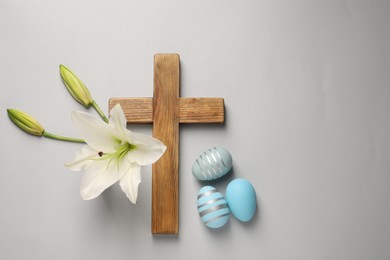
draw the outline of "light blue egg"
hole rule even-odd
[[[213,180],[221,177],[228,173],[232,167],[232,157],[230,153],[226,149],[218,147],[214,147],[205,151],[197,157],[193,165],[192,169],[192,173],[195,178],[199,180]]]
[[[235,179],[228,184],[226,191],[226,200],[231,211],[234,216],[239,220],[243,222],[246,222],[251,220],[255,214],[257,205],[256,198],[256,194],[252,184],[245,179],[237,178],[239,179]]]
[[[230,211],[226,201],[223,195],[212,186],[204,186],[199,190],[197,200],[197,204],[198,212],[201,218],[201,221],[207,226],[211,228],[219,228],[223,226],[228,222],[229,216]]]

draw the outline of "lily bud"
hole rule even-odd
[[[64,66],[60,64],[60,73],[63,81],[68,90],[75,100],[87,108],[91,106],[93,102],[93,100],[89,91],[87,88],[79,78],[70,70]]]
[[[32,117],[29,115],[21,111],[14,109],[7,109],[8,115],[11,121],[22,130],[30,134],[38,136],[42,136],[43,135],[45,131],[41,124]]]

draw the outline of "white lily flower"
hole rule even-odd
[[[121,106],[118,104],[110,111],[110,119],[108,125],[99,118],[84,112],[73,112],[72,115],[73,122],[80,135],[85,141],[87,145],[77,152],[74,160],[66,166],[72,170],[79,171],[84,169],[85,173],[81,182],[81,197],[86,200],[92,199],[98,196],[106,189],[118,181],[120,181],[120,185],[130,201],[135,204],[137,200],[139,182],[141,182],[140,167],[151,164],[158,160],[165,153],[166,146],[158,140],[152,137],[143,134],[131,132],[126,128],[127,122]]]

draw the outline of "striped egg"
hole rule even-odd
[[[203,223],[210,228],[218,228],[224,226],[228,222],[229,216],[230,211],[226,201],[223,195],[212,186],[204,186],[199,190],[197,200],[197,204],[198,212],[200,216]]]
[[[192,169],[192,173],[195,178],[202,181],[207,180],[213,180],[221,177],[228,173],[232,167],[232,157],[230,153],[226,149],[218,147],[214,147],[205,151],[197,157],[193,165]]]

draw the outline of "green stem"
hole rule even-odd
[[[93,107],[98,113],[105,122],[108,123],[109,121],[105,115],[95,101],[93,101],[92,104]]]
[[[44,132],[43,135],[45,137],[52,139],[63,141],[73,142],[80,143],[84,143],[86,142],[82,139],[74,138],[70,137],[66,137],[53,134],[52,133]]]

